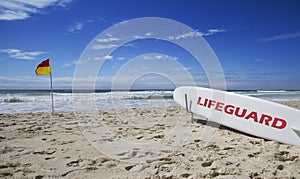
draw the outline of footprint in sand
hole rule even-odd
[[[47,150],[37,151],[33,151],[32,154],[37,155],[51,155],[55,153],[57,149],[55,148],[48,148]],[[45,157],[45,160],[48,160],[55,159],[55,157],[51,156],[49,157]]]
[[[74,160],[66,164],[68,168],[69,167],[75,167],[79,166],[79,164],[84,160],[81,159],[77,159],[79,160]]]
[[[275,159],[281,161],[285,161],[283,162],[288,161],[293,161],[299,157],[300,156],[294,155],[290,155],[288,151],[282,151],[275,153],[274,156]]]

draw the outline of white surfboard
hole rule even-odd
[[[186,86],[176,88],[173,94],[173,97],[176,102],[189,111],[207,118],[211,121],[213,121],[223,125],[249,134],[267,139],[273,140],[288,144],[296,145],[300,146],[300,110],[295,109],[287,106],[272,102],[252,97],[242,95],[230,92],[199,87]]]

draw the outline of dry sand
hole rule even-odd
[[[50,113],[8,114],[0,114],[0,178],[124,178],[251,178],[300,178],[300,147],[283,144],[258,138],[237,132],[224,127],[219,128],[215,123],[206,124],[205,120],[199,116],[195,116],[196,122],[191,122],[190,115],[179,107],[163,109],[137,109],[71,113],[64,112]],[[300,102],[288,102],[287,105],[300,109]]]

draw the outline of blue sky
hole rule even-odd
[[[108,28],[131,19],[145,17],[159,17],[171,19],[182,23],[196,30],[198,36],[202,36],[212,48],[217,56],[224,73],[227,89],[277,89],[300,90],[300,10],[300,2],[296,0],[251,0],[247,1],[229,0],[209,1],[191,0],[187,1],[179,0],[100,0],[1,0],[0,5],[0,89],[49,89],[49,76],[35,76],[34,70],[38,63],[50,57],[53,76],[54,89],[72,88],[74,73],[80,64],[80,58],[84,50],[97,35]],[[121,88],[134,73],[134,66],[122,71],[129,63],[131,59],[148,60],[144,65],[153,68],[161,69],[160,74],[142,76],[133,83],[131,88],[174,88],[175,84],[185,84],[185,79],[180,71],[176,71],[178,66],[177,62],[191,75],[199,86],[209,86],[209,82],[204,71],[192,55],[174,44],[163,41],[147,39],[140,39],[123,46],[105,58],[97,60],[103,61],[103,65],[96,77],[96,88],[110,88],[113,81],[121,70],[123,76],[117,80],[118,84],[112,84]],[[167,79],[171,75],[181,83]],[[82,78],[82,83],[91,82],[87,79]],[[107,40],[114,41],[114,37],[107,37]],[[181,36],[191,38],[193,36]],[[140,66],[135,66],[141,70]]]

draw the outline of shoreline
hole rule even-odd
[[[282,104],[287,106],[290,107],[300,110],[300,100],[297,100],[293,101],[273,101],[271,102]],[[51,111],[44,112],[38,111],[36,112],[32,112],[16,113],[1,113],[0,111],[0,117],[4,115],[21,115],[32,114],[47,113],[51,113]],[[74,111],[55,111],[54,109],[54,113],[77,113]],[[100,111],[108,111],[123,110],[121,109],[106,109],[102,110],[97,110]],[[162,107],[165,108],[180,108],[180,106],[178,105],[176,106]],[[136,107],[138,108],[131,108],[134,109],[152,109],[156,107],[142,108]],[[82,112],[84,112],[83,110]],[[88,112],[87,110],[86,112]]]
[[[209,124],[205,124],[205,120],[199,116],[194,117],[204,122],[191,122],[190,114],[180,107],[171,107],[169,108],[143,108],[86,112],[80,112],[75,115],[73,112],[55,112],[53,116],[50,112],[46,113],[42,112],[21,114],[0,114],[0,178],[48,178],[52,177],[81,178],[206,178],[215,177],[219,178],[234,177],[264,178],[277,177],[300,177],[300,146],[288,145],[251,136],[229,129]],[[300,109],[300,101],[279,103]],[[150,149],[153,144],[158,145]],[[109,129],[109,133],[103,129]],[[184,137],[180,139],[179,134]]]

